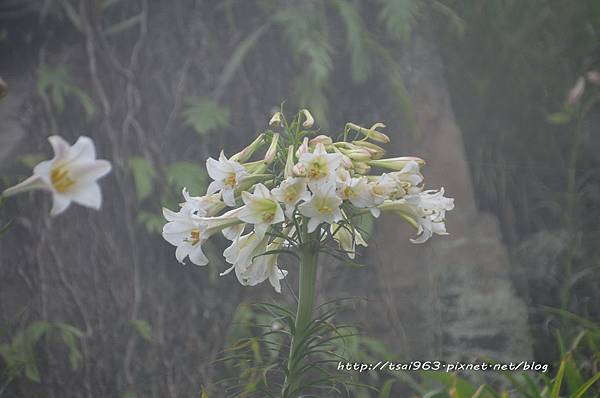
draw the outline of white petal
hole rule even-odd
[[[90,138],[85,136],[80,136],[74,145],[69,149],[66,161],[70,162],[73,161],[91,161],[95,160],[96,156],[95,147],[93,142]]]
[[[219,181],[214,181],[210,183],[207,189],[207,195],[214,194],[214,193],[219,191],[223,188],[224,184],[223,181]]]
[[[235,207],[235,197],[233,189],[223,189],[222,192],[223,200],[227,205],[231,207]]]
[[[53,196],[53,206],[50,213],[51,216],[56,216],[60,214],[68,208],[71,202],[71,200],[63,195],[55,194]]]
[[[55,159],[62,159],[66,156],[70,146],[63,138],[57,135],[48,137],[48,140],[53,148],[54,154]]]
[[[225,168],[223,163],[216,160],[212,158],[208,158],[206,162],[206,168],[209,175],[213,180],[224,180],[229,175],[229,169]]]
[[[185,243],[177,247],[175,254],[176,258],[180,263],[184,264],[184,260],[189,254],[192,248],[192,246],[188,244]]]
[[[97,210],[101,208],[102,198],[101,191],[99,186],[97,183],[93,183],[84,186],[78,187],[69,191],[68,195],[70,199],[81,205],[92,208]]]
[[[190,261],[196,265],[202,266],[207,264],[208,263],[208,259],[207,258],[202,251],[201,246],[202,245],[198,244],[194,246],[193,246],[192,250],[191,250],[189,255]]]
[[[261,239],[263,238],[269,226],[270,225],[261,223],[259,224],[255,224],[255,231],[258,238]]]
[[[77,184],[84,184],[88,183],[93,182],[107,174],[111,171],[111,166],[110,162],[103,160],[94,160],[96,161],[74,164],[69,167],[69,177],[75,180]]]

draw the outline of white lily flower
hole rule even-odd
[[[351,177],[348,171],[340,168],[338,169],[337,192],[341,199],[350,201],[355,206],[361,208],[368,208],[376,205],[371,194],[371,187],[369,186],[367,178],[363,176],[359,177]]]
[[[207,194],[212,194],[216,192],[221,192],[222,194],[223,200],[228,206],[235,207],[235,189],[239,187],[241,182],[248,174],[244,167],[236,161],[230,160],[227,159],[222,150],[218,161],[212,158],[207,159],[206,164],[207,171],[210,177],[214,180],[209,186],[207,190]]]
[[[310,199],[311,195],[307,188],[306,178],[289,177],[280,183],[279,187],[273,189],[272,192],[274,197],[280,202],[284,203],[286,208],[285,213],[288,219],[292,219],[296,204],[302,201],[307,201]]]
[[[281,293],[281,285],[280,281],[287,275],[287,270],[282,270],[277,266],[278,254],[270,254],[266,255],[260,255],[253,260],[246,268],[238,267],[235,268],[238,279],[242,285],[254,286],[268,279],[271,285],[277,293]],[[280,249],[283,245],[281,240],[276,240],[265,247],[259,245],[255,251],[259,253],[262,251],[262,253]]]
[[[163,238],[173,245],[177,247],[175,254],[178,261],[183,264],[186,257],[189,257],[190,261],[197,265],[205,265],[209,262],[202,250],[201,245],[208,237],[206,229],[192,212],[192,208],[184,207],[177,213],[163,207],[163,214],[168,222],[164,225],[162,233]]]
[[[335,182],[336,171],[339,166],[342,159],[341,154],[337,153],[327,153],[325,147],[322,143],[317,143],[314,152],[310,153],[303,153],[299,158],[300,164],[305,168],[309,186],[311,190],[314,186],[322,184],[334,184]]]
[[[363,238],[359,231],[354,228],[350,226],[341,226],[335,223],[330,225],[330,230],[333,235],[333,237],[338,243],[341,249],[346,252],[349,258],[354,259],[356,251],[356,245],[360,245],[366,247],[369,245],[367,243]],[[353,235],[349,228],[353,228],[354,236]]]
[[[369,183],[371,197],[371,201],[374,206],[380,205],[387,199],[389,199],[394,196],[397,191],[396,181],[393,177],[386,173],[383,173],[377,180],[373,182]],[[380,213],[380,209],[376,207],[370,207],[369,209],[374,217],[379,217]]]
[[[397,196],[401,197],[410,194],[418,194],[422,189],[419,185],[423,182],[423,177],[419,170],[418,162],[410,161],[404,167],[401,171],[389,173],[389,174],[396,182]]]
[[[309,218],[308,229],[309,234],[317,228],[317,226],[324,222],[331,224],[342,219],[341,209],[339,207],[342,203],[342,199],[337,196],[334,187],[322,186],[318,186],[313,189],[313,194],[310,200],[302,204],[298,207],[300,213]]]
[[[242,196],[245,206],[241,207],[238,217],[241,220],[248,223],[254,224],[256,233],[260,239],[263,237],[270,225],[279,223],[285,220],[284,214],[278,202],[272,193],[263,184],[259,183],[255,187],[254,193],[242,192]]]
[[[226,206],[221,199],[221,195],[217,193],[198,197],[194,197],[189,194],[188,190],[184,186],[182,192],[185,202],[179,205],[183,208],[189,208],[192,214],[200,216],[206,216],[208,217],[213,216],[220,212]]]
[[[389,210],[398,212],[403,217],[417,228],[417,238],[410,241],[414,243],[424,243],[434,234],[443,235],[447,235],[445,224],[445,212],[454,209],[454,199],[450,198],[444,197],[444,187],[438,191],[430,190],[421,192],[414,195],[408,195],[401,199],[393,201],[387,201],[378,207],[383,210]]]
[[[34,189],[41,189],[51,192],[53,196],[53,205],[50,215],[55,216],[66,210],[72,201],[84,206],[99,209],[102,201],[101,191],[97,180],[110,172],[112,164],[105,160],[97,160],[93,141],[89,138],[84,136],[79,137],[76,143],[72,146],[59,136],[52,136],[48,139],[54,151],[54,157],[50,160],[43,161],[34,167],[32,176],[20,183],[5,190],[1,195],[7,197]]]

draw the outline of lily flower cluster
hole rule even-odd
[[[454,208],[453,199],[444,196],[444,189],[425,191],[420,167],[426,162],[416,157],[402,157],[384,158],[385,151],[379,144],[389,143],[389,137],[378,130],[385,126],[379,122],[368,129],[348,122],[338,141],[312,130],[314,119],[304,108],[289,123],[280,111],[272,117],[267,130],[256,138],[248,147],[228,158],[222,151],[218,159],[208,158],[205,167],[212,180],[204,196],[194,197],[183,189],[184,201],[177,212],[164,208],[163,213],[167,221],[163,229],[163,238],[176,247],[175,256],[182,264],[187,257],[195,265],[205,265],[209,262],[201,246],[211,235],[220,234],[232,242],[223,254],[230,267],[220,274],[225,275],[233,271],[242,285],[253,286],[268,280],[277,292],[281,292],[281,281],[288,273],[278,267],[279,254],[299,249],[309,236],[323,247],[333,246],[336,251],[354,259],[357,245],[367,246],[357,220],[363,216],[379,217],[382,211],[395,212],[417,229],[417,236],[412,243],[424,243],[434,234],[446,235],[445,212]],[[265,155],[259,160],[249,161],[261,147],[267,147]],[[371,170],[382,170],[380,174],[371,174]]]

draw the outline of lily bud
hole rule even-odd
[[[300,145],[295,154],[297,158],[301,158],[300,157],[302,154],[310,152],[309,147],[309,141],[308,137],[305,137],[303,140],[302,144]]]
[[[372,160],[367,162],[370,166],[388,169],[398,171],[402,170],[407,163],[412,161],[417,163],[419,166],[423,166],[426,162],[422,159],[417,157],[398,157],[394,158],[382,159]]]
[[[239,162],[246,162],[254,153],[258,149],[263,146],[265,134],[261,133],[254,141],[241,151],[231,156],[230,159]]]
[[[365,175],[370,171],[371,167],[367,164],[363,162],[358,161],[354,161],[356,162],[353,162],[354,172],[358,174]]]
[[[350,129],[359,132],[357,133],[363,134],[366,138],[371,139],[378,142],[385,143],[389,143],[390,141],[388,136],[376,130],[377,128],[386,126],[382,123],[377,123],[369,129],[359,126],[353,123],[347,123],[346,126]]]
[[[306,170],[305,166],[300,163],[295,164],[292,169],[292,174],[297,177],[305,177],[306,175]]]
[[[371,153],[367,150],[363,148],[357,148],[359,149],[355,149],[342,152],[349,157],[351,159],[355,161],[367,161],[371,160]]]
[[[272,117],[269,122],[269,126],[273,126],[272,127],[279,125],[280,127],[281,123],[282,113],[278,111]]]
[[[294,159],[294,155],[293,151],[294,147],[293,145],[290,145],[288,149],[286,163],[284,170],[284,177],[287,178],[293,175]]]
[[[344,168],[348,170],[349,170],[353,168],[353,163],[351,159],[347,156],[343,154],[342,155],[342,159],[341,163]]]
[[[321,143],[326,146],[330,145],[333,143],[332,139],[328,136],[324,135],[320,135],[315,137],[309,141],[310,145],[315,145],[319,143]]]
[[[363,148],[369,151],[371,154],[372,159],[378,159],[382,157],[386,152],[383,148],[377,145],[367,141],[353,141],[352,144],[359,147]]]
[[[301,113],[303,113],[306,119],[303,123],[302,126],[306,128],[308,128],[312,127],[314,123],[314,119],[313,117],[307,109],[303,109],[302,108]]]
[[[273,162],[277,153],[277,146],[280,134],[276,133],[275,133],[272,138],[271,143],[266,153],[264,158],[264,162],[265,164],[269,164]]]

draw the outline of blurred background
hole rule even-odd
[[[177,264],[173,248],[161,238],[161,206],[175,208],[184,185],[194,194],[203,194],[207,185],[205,159],[236,152],[267,127],[268,119],[283,101],[288,115],[308,106],[324,134],[338,134],[348,120],[366,126],[383,121],[392,140],[388,154],[420,156],[428,161],[423,170],[428,187],[444,186],[457,205],[446,220],[450,234],[416,246],[407,241],[415,232],[397,219],[388,216],[369,223],[370,244],[361,257],[366,269],[353,269],[323,257],[318,278],[318,302],[340,297],[361,297],[337,318],[356,324],[363,337],[353,340],[345,355],[354,361],[467,360],[490,358],[501,362],[532,360],[551,364],[554,374],[562,360],[569,376],[562,393],[573,393],[581,382],[598,372],[600,337],[600,141],[598,100],[600,79],[600,3],[596,0],[328,0],[324,1],[228,0],[3,0],[0,4],[0,89],[0,170],[2,189],[24,179],[38,161],[52,157],[46,137],[58,133],[72,143],[82,134],[95,140],[99,158],[111,160],[114,171],[101,181],[104,199],[101,212],[74,206],[58,218],[50,218],[51,196],[39,191],[6,200],[0,209],[0,225],[10,224],[0,236],[0,397],[198,397],[203,389],[213,398],[235,395],[220,382],[240,373],[239,364],[216,362],[225,347],[238,337],[254,333],[247,323],[262,319],[247,303],[266,301],[294,304],[288,288],[296,285],[297,266],[292,258],[280,265],[290,272],[282,296],[264,284],[257,288],[241,287],[233,275],[217,276],[226,266],[220,254],[227,241],[213,238],[208,249],[208,267]],[[426,394],[430,381],[419,373],[382,372],[360,376],[396,397]],[[357,387],[349,396],[374,398],[379,393]],[[252,386],[258,376],[242,372],[243,383]],[[515,391],[505,380],[496,380],[496,386]]]

